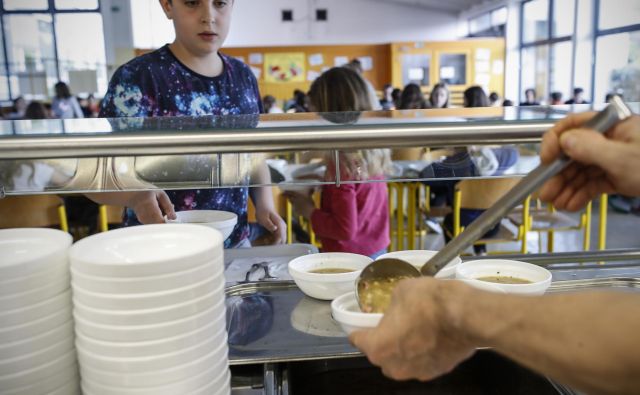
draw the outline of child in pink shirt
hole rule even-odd
[[[375,258],[385,253],[389,243],[389,216],[387,187],[384,181],[384,171],[390,164],[390,152],[386,149],[369,149],[371,150],[341,151],[339,155],[341,186],[328,185],[322,186],[322,195],[320,208],[316,209],[310,197],[294,193],[287,194],[292,202],[295,211],[310,219],[313,230],[322,243],[322,252],[351,252],[369,256]],[[322,74],[312,85],[309,94],[313,111],[325,113],[371,111],[366,84],[356,72],[346,68],[334,68]],[[336,166],[334,154],[326,154],[325,159],[327,166],[325,181],[335,182]],[[341,118],[340,114],[328,114],[327,117]]]

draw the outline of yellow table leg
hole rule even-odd
[[[607,221],[608,211],[607,212],[608,204],[608,194],[602,194],[600,201],[600,213],[599,211],[600,219],[599,228],[598,249],[602,250],[606,249],[607,225]]]
[[[585,219],[584,238],[583,247],[584,251],[588,251],[590,248],[591,229],[592,211],[592,202],[589,202],[585,210],[585,215],[586,215]]]

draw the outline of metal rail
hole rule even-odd
[[[311,150],[414,147],[419,146],[460,146],[478,144],[496,144],[535,143],[540,141],[543,133],[553,125],[553,120],[535,121],[490,121],[478,120],[465,123],[421,123],[306,126],[295,129],[288,127],[249,128],[228,130],[196,131],[157,130],[149,132],[116,133],[92,135],[62,134],[47,136],[12,136],[8,138],[0,138],[0,160],[71,158],[159,155],[183,155],[188,154],[273,152]]]
[[[586,251],[536,254],[524,254],[491,256],[473,257],[462,257],[463,261],[471,260],[494,259],[502,259],[521,260],[543,266],[550,265],[565,265],[587,263],[592,262],[594,268],[604,268],[597,262],[623,262],[640,261],[640,249],[611,249],[613,250],[593,251]],[[626,267],[627,265],[606,264],[606,268],[621,267]],[[582,268],[591,268],[591,265],[581,265]]]

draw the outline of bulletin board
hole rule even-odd
[[[304,52],[296,52],[294,53],[268,53],[264,55],[264,71],[263,69],[264,81],[267,83],[298,83],[306,81],[306,61]]]

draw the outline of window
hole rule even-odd
[[[555,0],[553,3],[553,13],[552,36],[555,37],[571,36],[574,34],[575,18],[575,2],[570,0]]]
[[[507,22],[508,12],[506,7],[502,7],[498,9],[491,12],[491,24],[492,26],[496,26],[505,25]]]
[[[0,0],[3,6],[0,10],[0,32],[4,37],[6,48],[6,60],[0,47],[0,100],[13,99],[22,95],[28,100],[35,99],[42,100],[52,96],[55,83],[61,80],[69,83],[73,94],[84,94],[104,92],[107,86],[106,59],[102,19],[99,0]]]
[[[567,100],[570,98],[572,91],[572,63],[573,45],[572,41],[566,41],[552,45],[550,55],[551,56],[550,61],[550,90],[547,95],[543,97],[546,101],[552,92],[558,92],[562,93],[563,100]]]
[[[403,85],[406,86],[407,84],[414,83],[423,86],[430,86],[430,72],[431,56],[422,54],[402,54],[403,80]]]
[[[606,93],[623,93],[625,100],[633,102],[640,101],[640,31],[634,31],[636,32],[607,35],[598,38],[596,49],[597,50],[595,80],[595,101],[599,102],[604,100]]]
[[[599,5],[598,16],[599,20],[598,29],[603,30],[617,28],[627,26],[640,24],[640,1],[636,0],[600,0]]]
[[[168,20],[159,4],[157,0],[136,0],[131,2],[131,6],[132,20],[137,21],[133,26],[133,44],[135,48],[148,49],[154,49],[162,46],[175,40],[175,36],[172,21]]]
[[[69,83],[72,93],[85,95],[100,92],[106,92],[108,83],[106,71],[106,62],[104,41],[102,37],[103,33],[102,16],[97,13],[85,13],[81,14],[67,13],[56,15],[55,20],[55,26],[59,63],[59,69],[60,79]]]
[[[99,5],[97,0],[55,0],[55,8],[58,10],[97,10]]]
[[[523,4],[523,43],[529,43],[549,39],[549,0],[533,0]]]
[[[441,54],[439,61],[440,66],[439,75],[439,80],[450,85],[464,85],[467,83],[466,74],[466,64],[467,58],[465,54]]]
[[[547,102],[552,92],[560,92],[567,101],[573,88],[574,62],[574,36],[577,2],[573,0],[533,0],[522,3],[522,9],[521,76],[520,90],[523,98],[525,89],[535,89],[537,94],[537,101],[542,103]]]
[[[7,11],[13,11],[36,10],[47,10],[49,6],[48,4],[48,0],[3,0],[4,9]]]
[[[23,14],[5,15],[3,19],[4,31],[7,47],[10,87],[14,98],[21,95],[31,98],[46,98],[48,92],[57,81],[57,72],[53,36],[53,22],[51,14]]]
[[[4,49],[2,37],[4,36],[4,32],[0,31],[0,100],[6,101],[10,99],[10,96],[8,86],[8,71],[6,65],[4,54]]]
[[[545,45],[527,47],[522,50],[522,72],[521,76],[522,80],[521,85],[522,97],[521,102],[525,102],[524,91],[528,89],[532,89],[536,90],[536,97],[537,101],[545,99],[549,94],[548,90],[549,72],[548,62],[549,60],[549,47]]]
[[[483,31],[487,30],[491,28],[491,13],[487,13],[474,18],[469,21],[469,28],[471,34],[476,34]]]
[[[469,32],[469,36],[475,37],[480,36],[504,36],[504,25],[506,25],[508,12],[506,7],[502,7],[492,11],[484,13],[468,20],[468,24]]]

